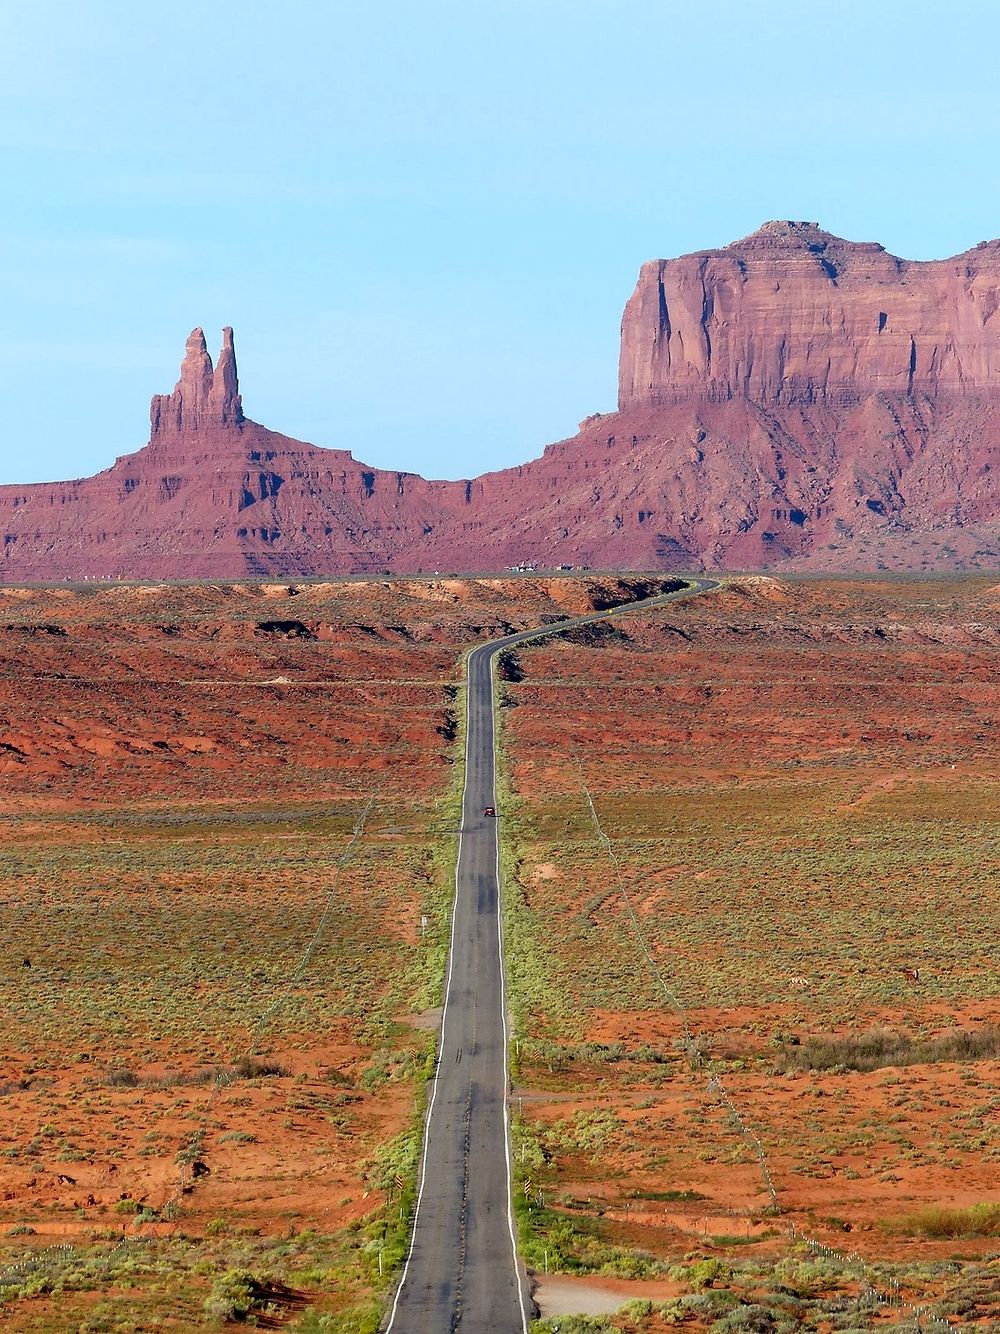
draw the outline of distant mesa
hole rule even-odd
[[[200,327],[189,336],[174,392],[152,397],[150,443],[95,477],[63,483],[0,487],[0,579],[303,577],[330,574],[521,568],[900,570],[996,569],[1000,552],[1000,241],[987,241],[951,259],[919,262],[897,258],[875,242],[849,242],[807,221],[778,220],[729,245],[644,264],[622,318],[618,410],[588,415],[577,433],[520,467],[456,482],[427,481],[413,473],[370,468],[346,449],[328,449],[286,437],[244,416],[232,329],[225,329],[214,366]],[[368,437],[344,442],[366,452]]]
[[[760,403],[833,401],[852,402],[883,392],[937,397],[944,391],[994,390],[1000,377],[1000,322],[997,318],[1000,242],[987,243],[951,260],[912,263],[889,254],[880,244],[846,242],[810,222],[769,222],[750,236],[723,248],[645,264],[623,320],[619,407],[697,393],[715,400],[743,396]]]

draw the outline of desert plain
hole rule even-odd
[[[1000,589],[994,578],[736,578],[713,593],[520,648],[501,663],[502,831],[518,1220],[547,1330],[835,1330],[1000,1323],[1000,982],[995,965]],[[375,1331],[405,1250],[446,953],[462,762],[463,651],[487,638],[655,591],[641,577],[539,577],[54,586],[0,590],[0,924],[0,1322],[20,1331],[186,1330],[230,1322],[294,1330]]]

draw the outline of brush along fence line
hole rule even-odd
[[[77,1262],[81,1254],[79,1248],[70,1243],[62,1243],[31,1252],[20,1260],[0,1266],[0,1289],[9,1286],[16,1286],[37,1275],[55,1276],[63,1265]],[[88,1264],[109,1268],[119,1256],[131,1249],[148,1247],[151,1238],[123,1236],[104,1256],[88,1257]]]

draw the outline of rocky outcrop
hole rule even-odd
[[[986,242],[950,260],[917,263],[898,259],[878,244],[846,242],[808,222],[771,222],[747,238],[723,248],[645,264],[622,321],[619,407],[670,401],[695,393],[715,400],[745,396],[758,403],[852,403],[880,393],[927,395],[997,389],[1000,377],[1000,241]]]
[[[831,570],[997,568],[1000,555],[1000,242],[985,243],[953,259],[918,264],[893,257],[877,244],[844,242],[811,223],[778,222],[722,249],[645,264],[623,320],[618,411],[588,418],[577,433],[523,466],[461,482],[432,482],[407,472],[372,469],[344,449],[327,449],[285,437],[244,417],[231,329],[214,367],[200,328],[190,335],[175,391],[152,399],[150,444],[98,476],[74,482],[0,488],[0,579],[275,576],[429,570],[491,571],[523,561],[605,569],[796,568]]]
[[[151,444],[241,425],[243,417],[232,328],[223,329],[223,341],[217,367],[213,367],[202,328],[195,328],[188,338],[178,381],[170,395],[153,395],[150,408]]]

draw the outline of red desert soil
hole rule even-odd
[[[515,795],[500,809],[521,889],[509,893],[508,940],[518,1034],[519,1198],[532,1208],[526,1242],[532,1264],[613,1270],[585,1281],[654,1301],[652,1313],[613,1318],[621,1330],[662,1330],[682,1316],[688,1329],[708,1329],[726,1299],[841,1300],[840,1328],[869,1279],[898,1283],[903,1304],[870,1315],[885,1324],[947,1291],[964,1324],[999,1318],[979,1292],[995,1237],[928,1238],[904,1222],[923,1206],[998,1199],[998,1060],[928,1061],[866,1073],[795,1068],[811,1039],[888,1027],[919,1039],[1000,1024],[995,952],[999,587],[992,580],[816,582],[754,578],[668,611],[574,633],[506,663],[504,746]],[[303,1300],[336,1331],[375,1329],[380,1251],[390,1272],[415,1144],[415,1090],[431,1041],[418,1019],[437,1001],[447,924],[460,649],[487,636],[643,591],[639,583],[496,579],[1,590],[0,595],[0,748],[4,758],[0,1082],[1,1297],[19,1330],[197,1329],[233,1269],[277,1277],[295,1292],[267,1289],[280,1318],[295,1327]],[[79,1249],[22,1279],[6,1263],[68,1239]],[[791,1227],[866,1263],[819,1261],[788,1240]],[[585,783],[621,868],[621,882],[588,816]],[[349,862],[337,867],[371,793],[375,803]],[[143,1244],[108,1268],[107,1249],[121,1235]],[[974,1266],[974,1295],[958,1303],[953,1286]],[[831,1329],[834,1316],[806,1317],[801,1328]],[[636,944],[636,920],[659,975]],[[619,1276],[650,1273],[637,1289]]]
[[[228,1267],[258,1263],[298,1277],[309,1301],[363,1329],[365,1293],[378,1289],[378,1249],[399,1245],[399,1191],[409,1190],[417,1126],[416,1086],[434,1042],[420,1016],[438,1001],[448,926],[462,650],[481,639],[643,592],[642,580],[492,579],[0,589],[0,777],[4,793],[0,885],[2,1035],[0,1047],[0,1300],[17,1300],[17,1328],[76,1329],[104,1280],[57,1279],[78,1293],[50,1303],[51,1274],[26,1295],[7,1263],[58,1241],[99,1248],[115,1237],[160,1239],[162,1269],[121,1279],[131,1293],[118,1318],[131,1328],[199,1326],[206,1292]],[[349,860],[339,865],[369,799],[372,807]]]
[[[905,1302],[929,1300],[956,1281],[944,1262],[996,1260],[996,1234],[936,1237],[907,1222],[924,1208],[1000,1201],[1000,998],[995,956],[1000,794],[1000,589],[992,579],[822,582],[755,577],[656,615],[630,617],[519,651],[505,669],[504,747],[513,790],[505,816],[517,873],[508,926],[520,1042],[518,1088],[527,1146],[522,1152],[536,1214],[533,1258],[586,1266],[587,1237],[673,1262],[709,1257],[763,1262],[801,1253],[797,1237],[859,1255],[854,1288],[884,1263],[896,1264]],[[809,1068],[810,1042],[884,1029],[918,1039],[913,1063],[869,1070]],[[981,1036],[986,1054],[930,1056],[926,1041],[964,1031]],[[610,858],[589,815],[587,789],[614,853]]]

